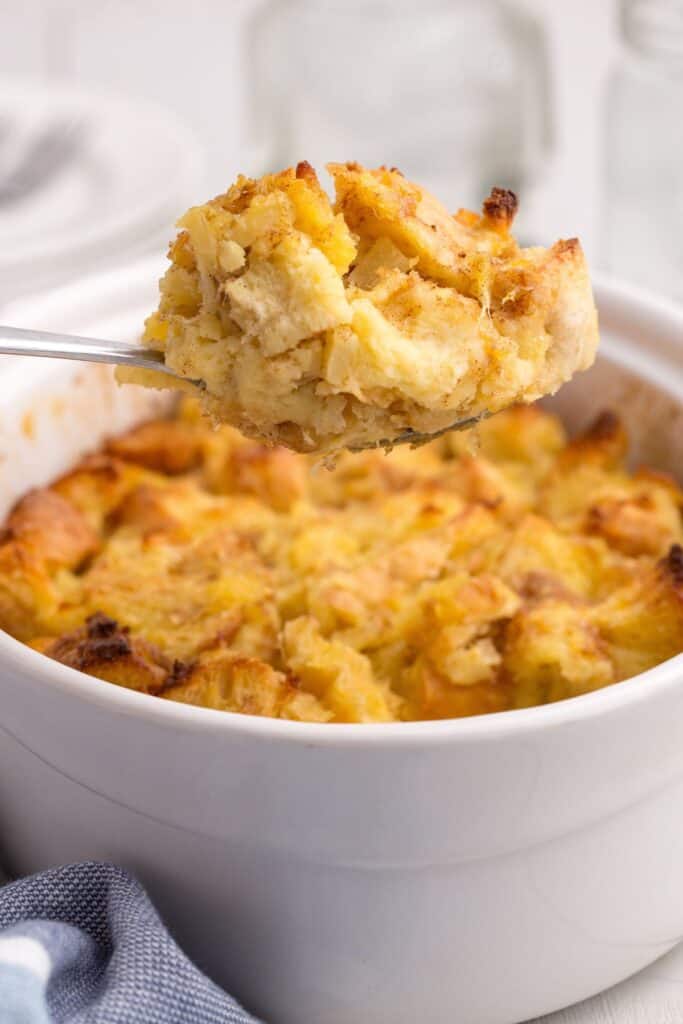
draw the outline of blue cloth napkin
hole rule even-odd
[[[141,885],[126,872],[110,864],[90,862],[53,869],[9,884],[0,890],[0,1024],[258,1024],[254,1019],[192,964],[169,935]]]

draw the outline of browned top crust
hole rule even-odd
[[[87,618],[85,628],[79,632],[78,637],[66,637],[59,640],[49,649],[50,655],[69,664],[78,669],[84,671],[103,662],[114,662],[131,654],[131,644],[127,630],[120,630],[117,623],[100,613]]]
[[[53,490],[33,490],[19,501],[11,511],[2,534],[3,541],[15,541],[27,550],[39,550],[41,558],[51,565],[63,565],[73,569],[99,548],[99,538],[80,511]]]
[[[11,512],[0,537],[0,626],[57,661],[111,683],[160,697],[223,710],[308,721],[383,721],[463,716],[564,699],[631,677],[683,651],[683,495],[675,480],[649,470],[626,471],[627,435],[615,414],[603,415],[580,436],[568,441],[558,420],[536,406],[515,407],[483,423],[474,436],[454,435],[421,449],[341,457],[334,471],[312,470],[312,459],[246,439],[230,428],[211,429],[187,401],[175,420],[143,425],[108,443],[108,453],[89,457],[50,487],[29,493]]]
[[[299,162],[296,166],[295,175],[297,179],[305,179],[319,187],[319,181],[316,172],[310,163],[304,160]]]
[[[110,637],[116,634],[119,630],[118,623],[101,612],[97,612],[86,619],[86,629],[88,640],[101,639]]]
[[[662,562],[663,567],[670,575],[675,585],[682,590],[681,596],[683,597],[683,548],[679,543],[672,546]]]
[[[487,220],[505,230],[511,227],[518,210],[518,198],[513,191],[506,189],[493,187],[489,196],[483,203],[483,212]]]
[[[612,441],[623,436],[623,427],[617,414],[612,410],[604,410],[594,420],[584,436],[590,442],[601,442]]]

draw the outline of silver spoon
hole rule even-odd
[[[348,446],[348,450],[353,453],[382,448],[389,450],[400,444],[408,444],[413,448],[420,447],[450,432],[469,429],[490,416],[489,412],[484,412],[475,416],[464,419],[432,433],[420,433],[409,428],[392,439],[384,439]]]
[[[35,356],[131,366],[163,373],[171,377],[202,389],[206,387],[204,380],[184,377],[165,365],[163,352],[146,348],[134,343],[106,340],[12,327],[0,326],[0,355]],[[389,449],[399,444],[409,444],[414,447],[422,445],[453,430],[468,429],[489,414],[484,414],[464,419],[428,435],[407,429],[392,439],[385,439],[349,446],[349,451],[358,452],[363,450],[383,448]]]
[[[101,363],[126,365],[164,373],[172,377],[205,388],[202,380],[188,380],[165,365],[163,352],[146,348],[134,343],[106,340],[12,327],[0,326],[0,355],[36,356]]]

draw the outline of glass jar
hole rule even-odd
[[[543,34],[534,18],[497,0],[422,0],[327,0],[273,0],[257,16],[252,26],[250,64],[254,94],[252,125],[261,143],[263,170],[273,170],[305,158],[320,171],[326,161],[354,159],[369,166],[395,165],[453,206],[479,206],[492,184],[520,190],[541,167],[550,145],[549,86]]]
[[[609,84],[605,125],[605,183],[603,261],[610,271],[683,301],[683,0],[622,0],[620,11],[622,52]]]

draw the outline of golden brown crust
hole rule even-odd
[[[486,220],[498,230],[508,231],[511,226],[518,211],[518,200],[516,194],[510,190],[493,187],[489,196],[483,203],[483,213]]]
[[[145,471],[136,465],[103,452],[87,457],[72,471],[64,475],[53,484],[49,491],[63,498],[72,508],[76,507],[89,524],[97,531],[101,530],[103,524],[109,514],[131,490],[148,477]]]
[[[247,440],[227,447],[219,447],[206,462],[205,478],[210,489],[217,493],[239,493],[252,494],[279,511],[285,511],[306,495],[308,482],[305,464],[290,450],[263,445],[259,442]]]
[[[52,490],[33,490],[19,501],[10,513],[0,539],[3,545],[10,545],[41,562],[48,568],[75,568],[98,549],[100,540],[81,512],[70,503]]]
[[[666,522],[658,523],[658,508],[655,495],[645,492],[627,497],[613,497],[607,496],[598,500],[587,508],[584,528],[586,533],[602,537],[614,548],[629,556],[650,555],[657,556],[670,540],[670,531]]]
[[[315,466],[308,458],[247,440],[231,428],[209,429],[187,401],[174,421],[147,424],[109,443],[107,453],[89,457],[51,487],[28,494],[8,516],[0,545],[0,626],[57,661],[102,679],[156,696],[223,710],[308,721],[374,722],[480,714],[575,696],[639,673],[683,650],[683,494],[671,477],[649,470],[625,471],[627,437],[615,414],[603,415],[579,437],[568,441],[560,422],[538,407],[516,407],[482,423],[473,436],[453,436],[421,449],[341,457],[333,472]]]
[[[613,462],[620,461],[626,453],[628,441],[622,422],[616,413],[612,410],[605,410],[598,415],[585,432],[571,444],[570,452],[594,450],[593,451],[610,457]]]
[[[662,573],[669,577],[674,587],[681,593],[683,599],[683,546],[674,543],[660,563]]]
[[[116,621],[99,612],[88,616],[83,627],[66,634],[43,646],[43,653],[57,661],[86,673],[120,685],[147,693],[158,694],[164,687],[173,667],[161,653],[139,637],[131,638],[129,629],[120,627]]]
[[[320,187],[318,178],[316,172],[308,161],[301,161],[296,165],[295,172],[296,179],[304,179],[310,184],[315,187]]]
[[[198,467],[202,463],[204,436],[203,431],[185,422],[169,420],[164,420],[144,424],[108,442],[106,450],[114,456],[169,476],[186,473]]]

